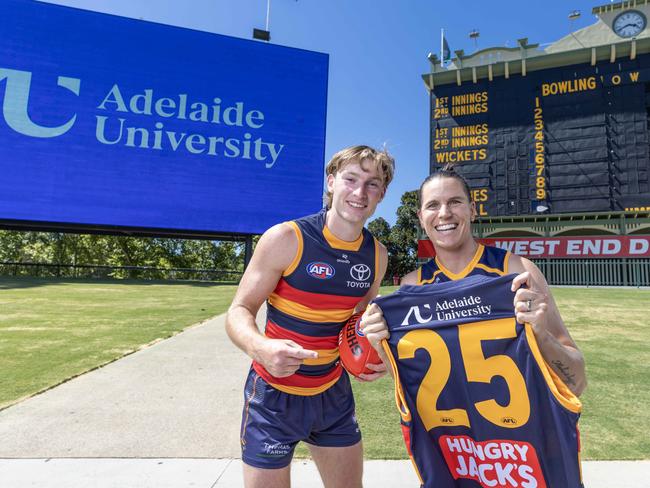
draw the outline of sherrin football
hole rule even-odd
[[[340,360],[343,367],[351,374],[356,377],[363,373],[370,374],[375,372],[365,367],[367,363],[374,364],[380,364],[381,360],[378,354],[369,342],[360,329],[360,323],[362,312],[352,315],[340,332],[338,341],[339,347]]]

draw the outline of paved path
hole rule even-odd
[[[0,488],[216,488],[238,488],[242,487],[238,439],[244,377],[249,366],[249,359],[228,342],[222,316],[189,329],[182,333],[61,385],[0,412]],[[584,462],[583,467],[586,488],[650,488],[650,461],[636,462]],[[417,481],[409,461],[365,461],[364,485],[368,487],[416,487]],[[300,460],[293,463],[293,487],[322,487],[315,466],[309,461]]]
[[[0,412],[0,458],[68,458],[72,457],[129,458],[231,458],[239,456],[239,422],[243,400],[243,382],[251,361],[228,340],[224,327],[224,317],[220,316],[94,371],[88,373]]]
[[[231,488],[243,488],[241,460],[235,459],[16,459],[8,460],[0,459],[0,485],[4,488]],[[650,461],[611,461],[607,462],[583,462],[585,488],[650,488]],[[365,461],[364,466],[364,486],[368,488],[417,488],[418,482],[409,461]],[[297,488],[323,488],[316,468],[311,461],[299,460],[292,463],[292,487]]]

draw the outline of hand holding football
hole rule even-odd
[[[375,350],[371,345],[360,329],[360,324],[362,313],[353,314],[339,333],[339,353],[342,366],[351,374],[357,378],[361,374],[371,374],[376,372],[366,367],[366,364],[377,364],[381,363],[381,359]]]

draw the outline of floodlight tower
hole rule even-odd
[[[256,39],[265,41],[269,42],[270,40],[269,20],[270,18],[270,6],[271,0],[267,0],[266,19],[265,26],[265,30],[254,28],[253,31],[253,38]]]
[[[472,39],[474,42],[474,46],[476,50],[477,48],[478,39],[480,35],[480,34],[478,30],[476,29],[471,30],[468,35],[470,39]]]

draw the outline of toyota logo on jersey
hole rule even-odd
[[[366,281],[370,277],[371,271],[368,265],[362,264],[357,264],[351,267],[350,272],[351,277],[357,281]]]
[[[322,280],[329,279],[335,275],[335,271],[334,267],[324,262],[312,262],[307,265],[306,270],[309,275],[314,278]]]

